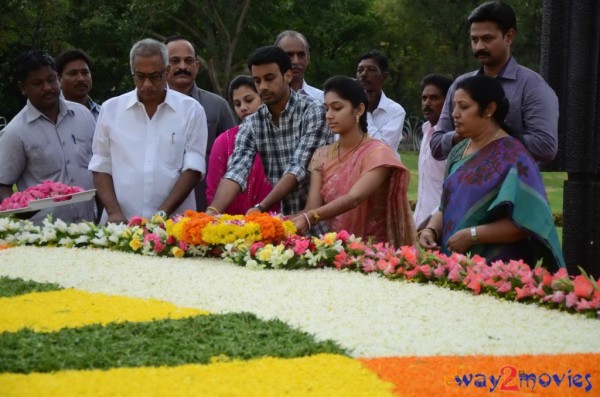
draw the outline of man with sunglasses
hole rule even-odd
[[[101,220],[116,223],[125,222],[135,215],[149,217],[157,213],[163,216],[182,213],[188,209],[195,210],[196,206],[193,189],[206,171],[205,157],[207,134],[207,123],[204,111],[197,101],[167,87],[167,77],[169,70],[167,49],[164,44],[152,39],[144,39],[134,44],[130,52],[130,62],[132,74],[136,89],[105,102],[97,122],[93,145],[93,154],[89,167],[93,174],[98,194],[106,209]]]
[[[167,47],[170,67],[167,79],[169,88],[190,96],[199,102],[203,108],[207,117],[208,131],[206,158],[208,167],[210,154],[214,141],[218,135],[236,125],[232,112],[226,100],[218,95],[202,89],[196,85],[195,80],[200,68],[200,63],[197,58],[194,45],[183,36],[177,35],[163,40]],[[198,211],[204,211],[206,207],[206,183],[204,177],[198,184],[195,189],[196,202]]]
[[[95,125],[94,118],[88,109],[78,103],[67,101],[60,97],[60,87],[54,60],[48,53],[38,50],[32,50],[21,53],[17,58],[15,79],[21,92],[27,99],[27,104],[4,129],[0,138],[0,201],[14,193],[12,189],[14,183],[20,191],[48,180],[87,189],[92,189],[92,175],[87,169],[91,154],[91,148]],[[94,221],[94,208],[92,200],[40,211],[30,219],[38,225],[49,214],[66,222]]]

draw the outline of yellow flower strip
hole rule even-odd
[[[492,395],[506,395],[525,396],[536,395],[562,397],[567,396],[600,396],[600,354],[583,353],[579,354],[499,356],[461,356],[413,357],[389,357],[366,359],[360,359],[366,367],[370,368],[384,380],[395,384],[394,390],[398,396],[410,397],[425,396],[453,396],[462,397]],[[463,382],[466,378],[468,385]]]
[[[92,293],[70,289],[59,291],[32,293],[9,298],[0,298],[0,332],[15,332],[24,328],[29,328],[39,332],[50,332],[59,330],[66,327],[71,328],[94,324],[104,324],[129,321],[137,322],[168,318],[175,319],[208,314],[210,312],[193,309],[181,308],[169,303],[151,299],[144,299],[107,295],[99,293]]]
[[[265,358],[248,361],[237,361],[207,365],[187,365],[174,367],[138,368],[121,368],[105,371],[64,371],[51,374],[0,374],[0,388],[4,397],[51,396],[156,396],[230,396],[256,397],[283,396],[289,397],[322,396],[330,397],[341,396],[363,396],[367,397],[392,396],[392,384],[382,381],[372,372],[356,360],[341,356],[321,354],[309,357],[290,359]]]

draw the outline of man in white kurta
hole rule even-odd
[[[167,88],[166,80],[168,67],[166,45],[151,39],[145,39],[135,44],[131,52],[131,67],[137,89],[104,102],[97,124],[93,144],[93,155],[88,168],[94,172],[94,182],[106,210],[101,221],[116,222],[126,222],[135,215],[147,217],[163,212],[167,215],[183,213],[187,209],[196,210],[193,188],[206,169],[205,158],[207,134],[207,123],[205,113],[197,101],[190,97]]]

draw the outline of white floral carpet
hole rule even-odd
[[[499,300],[489,296],[475,296],[465,291],[454,291],[435,286],[387,280],[379,277],[328,269],[303,271],[267,270],[250,270],[216,259],[182,259],[156,258],[104,250],[55,248],[18,247],[0,251],[0,275],[53,283],[88,291],[165,300],[177,305],[220,313],[245,311],[254,313],[264,319],[276,318],[315,335],[319,339],[333,339],[357,357],[460,355],[496,355],[590,353],[600,353],[600,324],[598,320],[524,304]]]

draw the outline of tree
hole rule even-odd
[[[26,100],[21,94],[13,78],[15,70],[14,60],[23,51],[34,48],[45,49],[51,53],[61,47],[68,28],[64,24],[64,18],[70,11],[68,0],[9,0],[3,6],[0,24],[0,115],[11,119],[23,106]]]
[[[374,11],[383,21],[382,28],[390,38],[381,45],[390,58],[391,69],[390,94],[406,108],[409,114],[420,114],[420,82],[423,76],[430,73],[438,73],[454,78],[479,66],[472,54],[469,38],[468,14],[482,2],[479,0],[380,0],[374,7]],[[542,0],[516,1],[511,4],[517,16],[518,34],[512,50],[520,63],[535,70],[539,70],[539,63],[541,32],[541,16]]]

